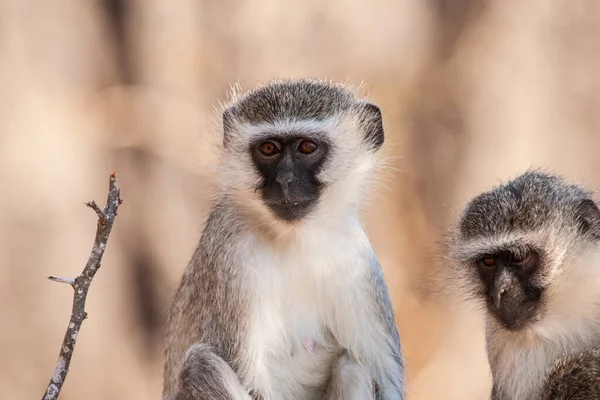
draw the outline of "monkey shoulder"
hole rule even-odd
[[[244,233],[236,210],[228,200],[224,199],[217,203],[209,215],[197,247],[181,279],[178,294],[183,292],[189,297],[188,302],[209,301],[223,296],[227,296],[239,279],[238,275],[244,271],[239,265],[242,261],[239,253],[247,236]],[[235,301],[235,295],[230,300]],[[221,311],[220,307],[215,309]]]
[[[553,399],[558,400],[564,399],[575,400],[589,399],[588,400],[600,399],[600,348],[596,347],[588,350],[570,355],[559,357],[552,366],[547,375],[541,400],[547,400]]]

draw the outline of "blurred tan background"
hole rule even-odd
[[[210,165],[215,161],[208,134],[214,126],[213,104],[224,98],[230,84],[238,82],[245,88],[275,77],[317,76],[364,84],[383,111],[387,135],[386,149],[398,171],[386,174],[380,195],[366,214],[367,226],[384,269],[392,295],[408,368],[409,399],[485,399],[490,386],[479,317],[456,306],[432,301],[422,287],[432,269],[436,243],[469,197],[532,166],[544,166],[598,189],[600,184],[600,3],[594,0],[378,0],[364,1],[104,0],[1,0],[0,5],[0,347],[0,392],[3,399],[40,399],[52,373],[70,313],[72,290],[46,280],[47,275],[75,276],[81,271],[92,246],[96,216],[81,203],[90,199],[105,202],[108,174],[117,168],[124,198],[102,267],[88,295],[88,319],[84,322],[61,399],[159,399],[161,390],[160,329],[169,298],[198,238],[213,189]]]

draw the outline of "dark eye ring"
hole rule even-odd
[[[491,256],[485,256],[480,259],[480,264],[484,266],[489,268],[494,267],[496,262],[495,257]]]
[[[279,146],[274,142],[270,141],[266,141],[261,144],[259,148],[260,152],[265,156],[272,156],[278,154],[280,151]]]
[[[310,154],[314,152],[317,148],[317,144],[309,140],[303,140],[299,145],[298,149],[301,153],[306,154]]]

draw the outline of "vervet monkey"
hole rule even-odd
[[[202,237],[177,289],[167,320],[164,397],[177,400],[220,399],[286,400],[333,399],[403,399],[403,363],[400,341],[386,284],[376,256],[359,218],[359,209],[371,189],[372,171],[378,164],[377,152],[385,141],[379,106],[358,97],[354,89],[320,80],[289,80],[269,83],[244,94],[236,95],[223,112],[223,149],[219,167],[220,192],[208,219]]]
[[[538,399],[545,385],[552,384],[552,379],[546,383],[546,376],[557,359],[588,350],[600,344],[600,212],[589,191],[581,186],[566,182],[560,177],[538,171],[528,171],[515,179],[476,197],[466,206],[450,244],[450,259],[459,292],[477,301],[486,312],[486,342],[489,361],[493,377],[493,400],[517,400]]]

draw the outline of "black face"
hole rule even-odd
[[[288,221],[298,220],[308,214],[316,204],[324,185],[316,178],[329,153],[329,143],[314,137],[297,135],[293,136],[279,137],[275,136],[255,142],[251,146],[251,153],[255,164],[263,179],[257,189],[261,191],[264,202],[279,218]]]
[[[544,289],[535,285],[533,279],[540,268],[541,260],[538,252],[532,249],[524,249],[519,251],[508,250],[480,256],[476,261],[479,276],[484,286],[487,307],[490,313],[507,329],[513,331],[521,329],[538,316],[541,310],[541,297]]]

